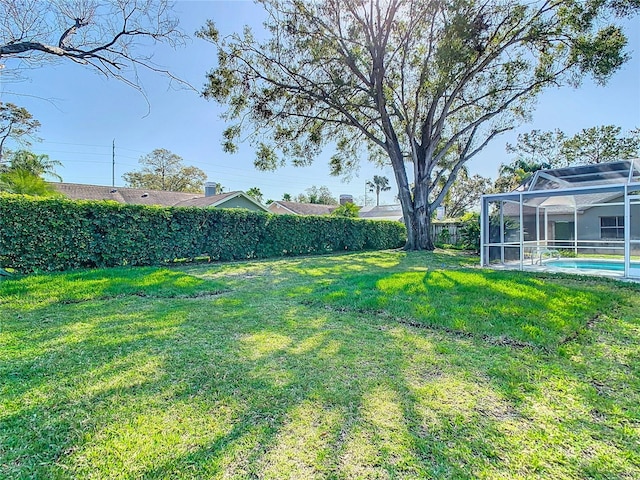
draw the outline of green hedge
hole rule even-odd
[[[66,199],[37,198],[14,195],[0,194],[0,267],[15,269],[22,272],[128,265],[159,265],[179,259],[191,259],[204,256],[216,260],[230,260],[324,253],[335,251],[394,248],[402,246],[407,238],[404,226],[397,222],[373,221],[333,217],[276,215],[232,209],[175,208],[118,204],[114,202],[74,201]]]

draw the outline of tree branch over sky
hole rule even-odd
[[[185,85],[186,83],[153,62],[152,55],[153,47],[160,42],[175,47],[187,38],[178,28],[178,21],[171,11],[171,1],[162,0],[0,0],[0,63],[4,67],[3,76],[11,75],[18,79],[26,68],[42,66],[56,61],[67,60],[87,66],[108,77],[115,78],[142,91],[137,69],[142,68],[162,74]]]
[[[434,249],[430,233],[430,215],[443,200],[464,165],[498,135],[529,119],[535,99],[546,88],[569,84],[577,86],[586,74],[603,84],[625,61],[626,38],[620,27],[606,21],[637,11],[637,1],[583,0],[524,1],[326,0],[314,2],[261,0],[269,18],[266,23],[269,39],[258,41],[249,29],[223,38],[211,21],[198,34],[218,46],[218,65],[209,73],[205,96],[228,106],[224,117],[230,124],[222,139],[226,151],[234,152],[238,141],[248,135],[256,150],[255,166],[269,171],[289,161],[297,166],[311,163],[328,143],[338,147],[330,162],[333,174],[344,174],[355,168],[367,147],[369,157],[393,168],[408,232],[407,249]]]

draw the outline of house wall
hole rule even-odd
[[[292,214],[292,212],[282,207],[278,204],[274,203],[272,203],[268,208],[270,212],[277,214]]]
[[[239,196],[228,200],[218,205],[217,204],[217,208],[239,208],[248,209],[254,211],[259,211],[264,212],[264,209],[260,208],[252,202],[243,197]]]

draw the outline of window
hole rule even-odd
[[[624,239],[624,216],[616,216],[614,217],[600,217],[601,239]]]

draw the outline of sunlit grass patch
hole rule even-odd
[[[472,259],[444,254],[416,254],[399,251],[267,261],[193,265],[169,269],[122,269],[27,277],[0,284],[13,298],[0,304],[0,478],[172,478],[430,478],[447,479],[470,478],[640,478],[640,287],[605,281],[469,269]],[[208,294],[223,288],[225,295]],[[153,294],[139,295],[140,287]]]
[[[318,288],[317,303],[325,303],[339,309],[350,309],[355,311],[382,312],[386,315],[418,325],[507,340],[553,349],[566,338],[575,334],[586,325],[588,321],[615,304],[615,297],[599,288],[565,286],[552,281],[541,282],[519,272],[497,272],[475,269],[440,270],[410,271],[390,273],[368,273],[349,277]]]

